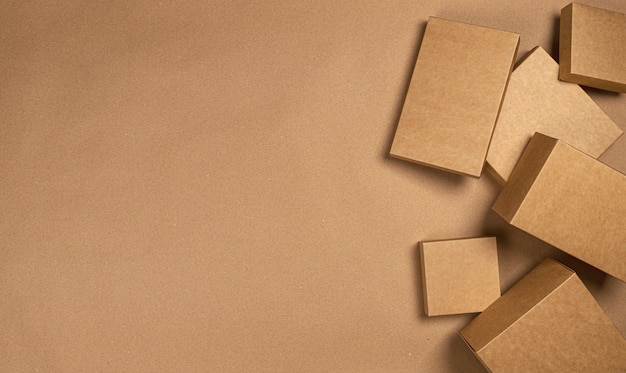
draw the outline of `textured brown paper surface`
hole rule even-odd
[[[538,44],[555,56],[555,27],[563,2],[539,0],[510,4],[494,1],[408,1],[342,5],[335,2],[149,2],[37,1],[2,2],[0,6],[0,123],[0,208],[0,371],[111,371],[130,372],[231,371],[482,372],[482,367],[456,334],[472,315],[427,318],[423,313],[417,242],[445,237],[498,236],[501,284],[504,291],[547,255],[555,255],[577,270],[620,331],[626,334],[626,288],[624,284],[507,225],[489,209],[499,189],[490,177],[464,178],[387,157],[426,19],[432,15],[521,33],[520,56]],[[592,98],[622,129],[626,128],[626,96],[593,91]],[[600,159],[626,173],[626,140],[623,136]],[[618,0],[589,2],[624,12],[626,4]]]

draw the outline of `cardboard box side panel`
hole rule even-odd
[[[493,166],[488,162],[486,162],[484,167],[491,177],[493,177],[496,182],[501,186],[505,186],[506,181],[499,172],[495,170]]]
[[[494,372],[510,372],[514,366],[517,371],[532,372],[620,372],[626,367],[626,342],[579,279],[574,274],[557,289],[482,350],[477,353],[481,361]]]
[[[571,73],[571,63],[572,55],[571,57],[572,39],[572,12],[573,4],[569,4],[561,10],[559,33],[559,63],[560,67],[559,74],[559,78],[565,81]]]
[[[558,142],[517,212],[512,224],[519,228],[623,281],[626,281],[626,245],[626,231],[624,224],[626,218],[626,176],[562,142]]]
[[[626,93],[626,84],[621,84],[616,82],[595,78],[590,77],[575,73],[569,73],[568,75],[560,78],[562,80],[566,82],[582,85],[615,92],[619,92]]]
[[[489,373],[492,373],[492,370],[487,366],[483,360],[478,354],[471,346],[459,331],[458,335],[461,339],[470,350],[472,353],[477,359],[481,364],[484,369]]]
[[[477,172],[465,171],[461,171],[457,169],[452,168],[433,164],[428,161],[423,161],[417,160],[411,157],[405,156],[395,153],[393,147],[389,155],[393,158],[399,159],[405,161],[428,167],[447,172],[453,173],[459,175],[467,176],[475,178],[479,178],[481,174]]]
[[[559,65],[542,47],[535,47],[516,68],[511,75],[509,86],[502,107],[502,111],[494,132],[492,142],[487,155],[487,166],[498,174],[497,180],[506,182],[526,146],[536,131],[564,141],[595,158],[600,156],[623,132],[597,105],[580,86],[557,80]]]
[[[426,269],[425,267],[424,250],[423,243],[421,242],[418,244],[419,246],[420,264],[421,268],[422,290],[423,297],[424,311],[427,316],[430,316],[428,301],[427,279],[425,273]]]
[[[536,133],[526,147],[519,160],[512,172],[508,182],[497,197],[492,209],[510,223],[514,218],[516,213],[541,170],[546,159],[549,157],[552,150],[556,144],[556,140],[550,137]]]
[[[526,313],[534,307],[569,278],[574,275],[573,271],[553,260],[548,259],[544,261],[524,277],[510,289],[475,318],[459,332],[474,350],[479,352],[499,335],[505,331]]]
[[[444,170],[476,177],[480,176],[496,119],[519,41],[519,35],[512,33],[431,17],[428,22],[405,101],[390,152],[393,157]]]

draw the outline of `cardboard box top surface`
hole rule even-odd
[[[429,316],[477,312],[481,312],[501,295],[497,254],[496,237],[481,237],[477,238],[420,242],[420,254],[425,313]]]
[[[390,153],[394,157],[457,173],[478,177],[481,173],[495,123],[519,42],[519,34],[434,17],[430,17],[426,29],[400,119],[397,128]]]
[[[489,370],[495,372],[510,372],[513,366],[520,371],[569,371],[578,372],[601,371],[619,371],[626,366],[626,342],[574,272],[554,260],[546,259],[459,332],[462,337]]]
[[[577,3],[572,3],[562,9],[561,16],[560,43],[560,59],[561,67],[560,78],[564,80],[603,89],[621,92],[626,92],[626,47],[626,14]]]
[[[562,141],[537,133],[532,138],[506,184],[493,205],[493,210],[513,225],[590,264],[626,282],[626,263],[623,259],[626,255],[626,230],[624,226],[626,215],[626,176],[581,152]]]
[[[543,48],[535,47],[513,71],[501,109],[487,156],[488,168],[501,184],[507,181],[516,163],[533,134],[539,132],[562,140],[595,158],[601,155],[623,132],[596,104],[580,86],[558,80],[559,66]]]

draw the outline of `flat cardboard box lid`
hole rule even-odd
[[[533,137],[524,151],[506,184],[494,202],[493,210],[511,224],[588,263],[623,281],[626,281],[626,245],[626,231],[624,223],[626,219],[626,176],[595,159],[588,156],[562,141],[537,133]]]
[[[496,237],[481,237],[477,238],[437,241],[419,242],[425,313],[429,316],[478,312],[483,310],[500,296],[500,286],[497,253]]]
[[[572,3],[561,10],[559,50],[560,54],[560,79],[570,82],[606,90],[626,93],[626,14],[611,11],[577,3]]]
[[[529,140],[536,131],[562,140],[595,158],[599,157],[623,132],[596,104],[580,86],[558,80],[559,66],[543,48],[536,46],[514,70],[511,76],[487,156],[487,168],[502,185],[506,182]]]
[[[583,284],[573,271],[552,259],[546,259],[467,325],[459,333],[485,366],[492,372],[508,372],[512,371],[533,372],[617,372],[626,368],[626,342]]]
[[[453,21],[430,16],[426,29],[404,105],[390,152],[391,156],[417,163],[453,172],[477,177],[481,174],[491,137],[511,70],[516,56],[519,39],[518,34]]]

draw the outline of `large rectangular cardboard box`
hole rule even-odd
[[[493,210],[511,224],[588,263],[625,282],[626,276],[626,176],[595,159],[583,153],[560,140],[537,133],[533,137],[524,151],[506,184],[492,206]]]
[[[431,241],[423,241],[419,243],[422,283],[424,298],[424,310],[427,316],[432,316],[465,313],[481,312],[501,295],[497,251],[497,242],[495,237],[478,237],[472,238]]]
[[[488,148],[511,70],[516,56],[519,40],[518,34],[458,22],[430,16],[390,152],[391,156],[413,162],[453,172],[477,177],[481,174]]]
[[[560,79],[570,82],[616,92],[626,92],[626,14],[611,11],[577,3],[572,3],[562,9],[560,21],[559,51],[560,55]]]
[[[546,259],[467,325],[458,332],[489,372],[585,372],[623,372],[626,368],[626,342],[578,277],[572,270],[553,260]]]
[[[511,76],[487,156],[487,168],[502,185],[507,181],[516,163],[528,142],[535,132],[540,132],[546,135],[560,139],[595,158],[599,157],[623,132],[596,104],[579,85],[558,80],[559,66],[543,48],[537,46],[515,68]]]

